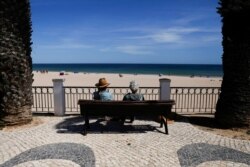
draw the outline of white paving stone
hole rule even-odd
[[[71,143],[82,144],[88,147],[93,151],[95,158],[95,166],[101,167],[134,166],[155,166],[159,167],[174,166],[180,166],[177,151],[184,146],[197,143],[205,143],[213,145],[218,145],[240,151],[245,153],[250,154],[250,141],[237,140],[224,137],[200,130],[196,128],[187,122],[175,122],[169,125],[169,135],[166,135],[157,131],[145,130],[134,132],[123,133],[119,131],[112,132],[108,131],[102,133],[96,129],[92,133],[91,131],[84,137],[80,132],[84,121],[79,122],[79,118],[76,118],[76,124],[74,124],[74,117],[68,117],[39,117],[45,122],[42,124],[37,126],[21,129],[17,129],[10,132],[0,131],[0,165],[26,151],[44,145],[59,143]],[[79,165],[69,160],[55,159],[47,159],[45,160],[35,160],[16,165],[16,167],[39,166],[46,167],[50,166],[61,167],[71,166],[78,167]],[[199,167],[210,166],[247,166],[245,164],[223,161],[211,161],[207,162],[204,162],[198,165]],[[151,121],[142,121],[135,120],[133,124],[137,126],[149,125],[159,127],[159,124]],[[72,119],[72,121],[64,122],[68,119]],[[164,132],[163,127],[159,130]]]

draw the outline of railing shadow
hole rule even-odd
[[[205,127],[210,128],[226,128],[219,124],[218,123],[215,119],[215,118],[203,116],[189,116],[188,119],[191,124]]]
[[[213,114],[185,114],[187,115],[176,114],[175,119],[176,122],[185,122],[191,124],[195,126],[201,127],[203,130],[205,129],[209,131],[213,131],[217,129],[224,130],[237,130],[241,129],[242,130],[247,129],[247,127],[238,127],[226,126],[222,124],[217,120],[215,118]],[[250,129],[249,132],[246,133],[250,133]]]
[[[115,133],[146,133],[150,131],[154,131],[158,133],[164,133],[159,130],[158,131],[159,126],[155,126],[151,124],[142,124],[138,125],[130,123],[126,120],[124,124],[122,121],[111,121],[113,120],[106,121],[102,118],[92,118],[94,119],[90,119],[90,130],[88,130],[88,133],[93,134],[97,134],[106,133],[110,134]],[[79,116],[67,118],[62,122],[58,123],[55,127],[57,129],[57,133],[77,133],[82,134],[83,132],[84,125],[84,121],[83,117]],[[140,120],[143,118],[139,118]]]
[[[83,128],[83,118],[79,116],[75,116],[77,117],[70,117],[66,118],[61,122],[55,125],[55,129],[56,128],[58,133],[81,133]]]
[[[174,116],[174,120],[177,122],[181,122],[190,123],[190,124],[204,127],[211,128],[225,128],[227,127],[223,127],[219,124],[216,121],[214,117],[214,115],[210,114],[177,114]]]

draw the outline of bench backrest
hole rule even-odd
[[[159,100],[139,101],[108,101],[88,100],[79,100],[78,103],[80,105],[81,109],[81,114],[84,114],[84,112],[88,112],[92,115],[97,115],[95,116],[102,115],[154,115],[171,112],[172,105],[176,104],[175,103],[174,100]]]

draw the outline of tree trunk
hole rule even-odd
[[[31,26],[30,5],[29,0],[0,0],[0,28],[1,26],[0,35],[0,100],[0,123],[6,125],[10,125],[26,123],[32,121],[31,105],[32,107],[32,86],[33,78],[32,71],[31,48]]]
[[[250,14],[250,1],[242,0],[221,0],[221,6],[218,11],[221,15],[223,24],[222,29],[223,39],[222,43],[224,52],[222,57],[224,74],[221,89],[221,93],[218,101],[216,110],[215,117],[220,124],[231,127],[245,126],[250,127],[250,26],[249,22]]]

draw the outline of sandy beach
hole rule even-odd
[[[221,77],[212,77],[190,76],[182,76],[164,75],[158,76],[160,75],[130,74],[124,74],[123,73],[121,77],[120,74],[103,73],[85,73],[81,72],[77,73],[69,72],[65,72],[63,76],[58,72],[54,72],[42,73],[33,71],[34,76],[33,79],[34,79],[33,86],[52,86],[53,84],[52,79],[64,79],[64,86],[94,86],[98,82],[99,78],[105,77],[111,84],[111,87],[124,87],[128,86],[130,81],[133,80],[137,81],[141,87],[159,87],[159,79],[163,78],[167,78],[171,80],[171,86],[174,87],[220,87],[222,79]]]

